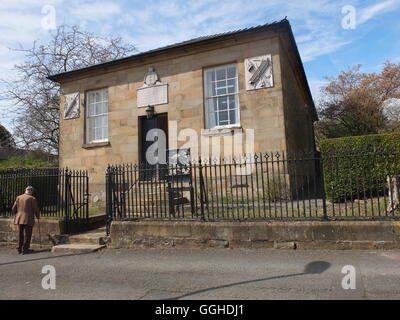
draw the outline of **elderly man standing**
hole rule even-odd
[[[38,219],[40,218],[39,213],[39,209],[36,198],[32,196],[33,192],[33,187],[29,186],[25,189],[25,193],[17,197],[12,209],[12,213],[16,215],[14,220],[14,224],[19,225],[19,244],[17,249],[19,254],[25,254],[31,252],[30,247],[30,243],[32,234],[32,230],[34,225],[34,216]]]

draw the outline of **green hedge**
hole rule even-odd
[[[325,189],[327,195],[329,199],[336,202],[345,201],[352,199],[377,196],[382,195],[386,188],[386,175],[400,174],[400,133],[385,134],[347,137],[323,140],[320,145],[323,162]]]
[[[4,169],[17,168],[45,168],[58,167],[58,158],[55,156],[36,151],[32,151],[24,155],[20,155],[12,156],[5,160],[0,160],[0,170]]]

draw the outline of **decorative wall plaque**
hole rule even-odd
[[[77,92],[75,93],[67,94],[63,97],[65,97],[64,110],[64,119],[70,119],[79,118],[80,116],[80,94],[81,93]]]
[[[168,84],[162,84],[157,73],[154,68],[149,68],[149,69],[144,78],[144,82],[143,86],[137,89],[137,107],[146,107],[150,105],[155,106],[153,105],[168,104]]]
[[[246,86],[246,90],[254,90],[273,87],[273,77],[272,62],[272,58],[271,54],[266,55],[245,59],[245,72]]]

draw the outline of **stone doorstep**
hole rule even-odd
[[[92,244],[61,244],[63,245],[59,245],[53,246],[53,247],[51,251],[53,254],[71,254],[86,253],[95,252],[101,249],[106,247],[106,245]]]
[[[74,234],[66,235],[65,235],[67,239],[66,240],[63,244],[79,244],[98,245],[102,245],[106,244],[108,238],[106,234],[106,228],[104,227],[100,227],[102,228],[95,229]]]

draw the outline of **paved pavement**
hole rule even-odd
[[[60,256],[54,256],[49,251],[44,251],[22,256],[16,254],[15,250],[0,248],[0,299],[338,299],[400,299],[400,251],[366,251],[290,250],[261,249],[257,250],[235,249],[184,249],[180,248],[162,249],[107,249],[94,253]],[[46,265],[53,265],[56,271],[56,290],[42,289],[42,267]],[[356,289],[343,290],[342,285],[342,268],[346,265],[354,265]]]

